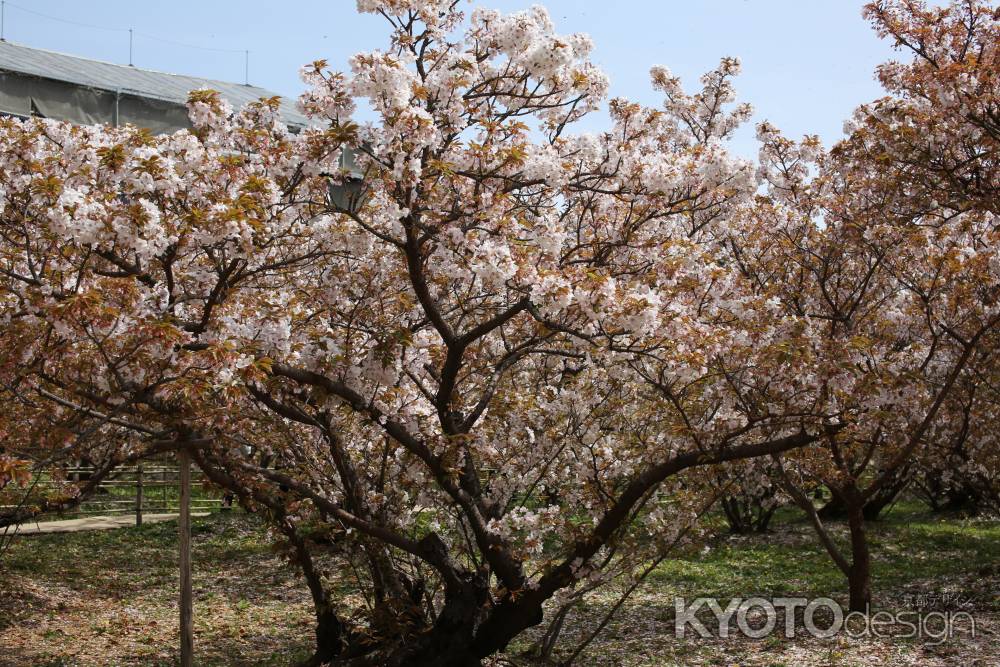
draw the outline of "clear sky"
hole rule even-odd
[[[889,45],[878,39],[861,16],[862,0],[541,0],[476,0],[476,4],[511,11],[537,4],[546,4],[560,32],[588,32],[595,41],[594,60],[610,75],[612,96],[622,96],[648,104],[660,103],[648,82],[649,66],[662,63],[682,77],[689,91],[697,85],[697,77],[727,55],[741,57],[744,69],[736,84],[741,100],[754,104],[757,120],[767,119],[792,136],[817,132],[828,145],[840,137],[843,122],[855,106],[883,94],[874,76],[875,65],[893,56]],[[383,18],[356,14],[354,0],[21,0],[6,2],[4,33],[8,41],[127,65],[129,54],[129,27],[134,29],[134,64],[139,67],[241,82],[244,77],[244,49],[250,50],[249,82],[292,97],[302,90],[297,73],[302,64],[323,57],[335,68],[343,68],[352,52],[381,48],[386,42]],[[736,138],[735,150],[750,157],[756,152],[752,128],[745,128]],[[584,129],[601,129],[601,118],[593,118]],[[61,18],[65,23],[42,17],[38,13]]]

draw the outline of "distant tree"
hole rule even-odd
[[[986,383],[993,371],[1000,313],[997,244],[997,128],[1000,18],[995,10],[980,2],[962,2],[930,10],[915,2],[878,2],[865,9],[878,31],[914,53],[911,64],[886,64],[879,73],[891,96],[859,108],[848,126],[849,136],[826,154],[812,137],[796,144],[762,125],[761,167],[769,197],[757,207],[772,240],[745,261],[762,284],[778,290],[778,299],[802,322],[799,339],[791,345],[813,362],[802,366],[792,387],[843,427],[823,438],[824,447],[782,457],[786,490],[809,515],[825,547],[849,580],[851,609],[863,610],[870,600],[870,555],[864,526],[907,485],[917,460],[932,444],[970,438],[973,450],[991,449],[992,434],[980,425],[970,430],[961,407],[969,388]],[[818,484],[828,488],[850,524],[851,552],[842,552],[828,534],[808,492]]]

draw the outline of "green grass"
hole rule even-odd
[[[816,539],[811,527],[796,511],[784,510],[775,520],[776,532],[770,535],[742,537],[721,536],[712,541],[708,553],[696,552],[666,561],[650,576],[650,586],[669,585],[686,594],[713,597],[745,597],[750,593],[766,595],[791,595],[843,597],[846,593],[846,583],[842,574]],[[873,558],[873,585],[877,600],[880,593],[897,593],[928,580],[946,581],[954,577],[1000,575],[1000,522],[935,515],[916,502],[901,502],[877,522],[870,522],[867,527]],[[847,549],[846,529],[843,524],[827,523],[842,548]],[[999,609],[997,599],[979,595],[977,602]]]

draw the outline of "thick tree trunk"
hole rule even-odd
[[[525,594],[516,600],[508,600],[494,608],[488,619],[479,627],[473,648],[477,656],[485,657],[504,650],[512,639],[528,628],[540,624],[544,618],[542,605],[548,596],[537,594],[533,591]]]
[[[446,594],[446,602],[433,627],[425,634],[402,642],[380,660],[366,664],[395,667],[480,667],[483,660],[506,648],[511,641],[526,629],[543,622],[542,604],[548,595],[537,590],[526,591],[516,598],[508,598],[491,605],[485,576],[479,573],[466,580],[457,591],[453,590]]]
[[[720,503],[723,509],[729,528],[729,533],[740,534],[749,532],[749,528],[743,520],[743,516],[740,510],[739,502],[735,498],[729,497],[723,497]]]
[[[848,509],[848,517],[852,555],[851,567],[848,575],[849,589],[849,603],[850,611],[867,612],[871,602],[871,560],[865,527],[863,507],[855,506]]]
[[[757,519],[755,526],[755,532],[762,534],[768,532],[770,523],[777,508],[770,508],[772,509],[762,510]]]
[[[474,648],[477,631],[484,617],[489,596],[488,585],[484,575],[480,573],[464,583],[459,590],[453,590],[446,593],[445,602],[432,629],[421,637],[405,643],[386,664],[402,667],[428,667],[432,665],[443,667],[480,667],[482,656],[478,655]]]

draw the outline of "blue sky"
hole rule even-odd
[[[649,85],[648,70],[652,64],[663,64],[682,77],[689,91],[697,84],[697,77],[727,55],[741,57],[744,69],[736,84],[741,100],[753,103],[757,120],[767,119],[792,136],[817,132],[828,145],[840,137],[842,124],[855,106],[883,94],[874,76],[874,66],[894,55],[888,44],[878,39],[860,15],[863,3],[859,0],[544,0],[560,32],[588,32],[595,41],[594,60],[611,76],[611,94],[654,105],[660,101]],[[125,64],[129,61],[128,27],[134,29],[134,63],[140,67],[242,82],[244,74],[244,49],[250,49],[250,82],[285,95],[295,95],[302,89],[297,73],[300,65],[322,57],[340,69],[353,52],[383,47],[386,33],[381,18],[356,13],[354,0],[173,0],[166,2],[119,0],[9,0],[5,14],[5,37],[12,42]],[[477,0],[477,4],[512,11],[540,3],[536,0]],[[751,157],[756,151],[752,128],[745,128],[735,139],[734,150]],[[593,118],[583,129],[600,130],[601,118]],[[51,20],[30,12],[42,13],[87,26]],[[220,51],[190,48],[178,44],[230,50]]]

